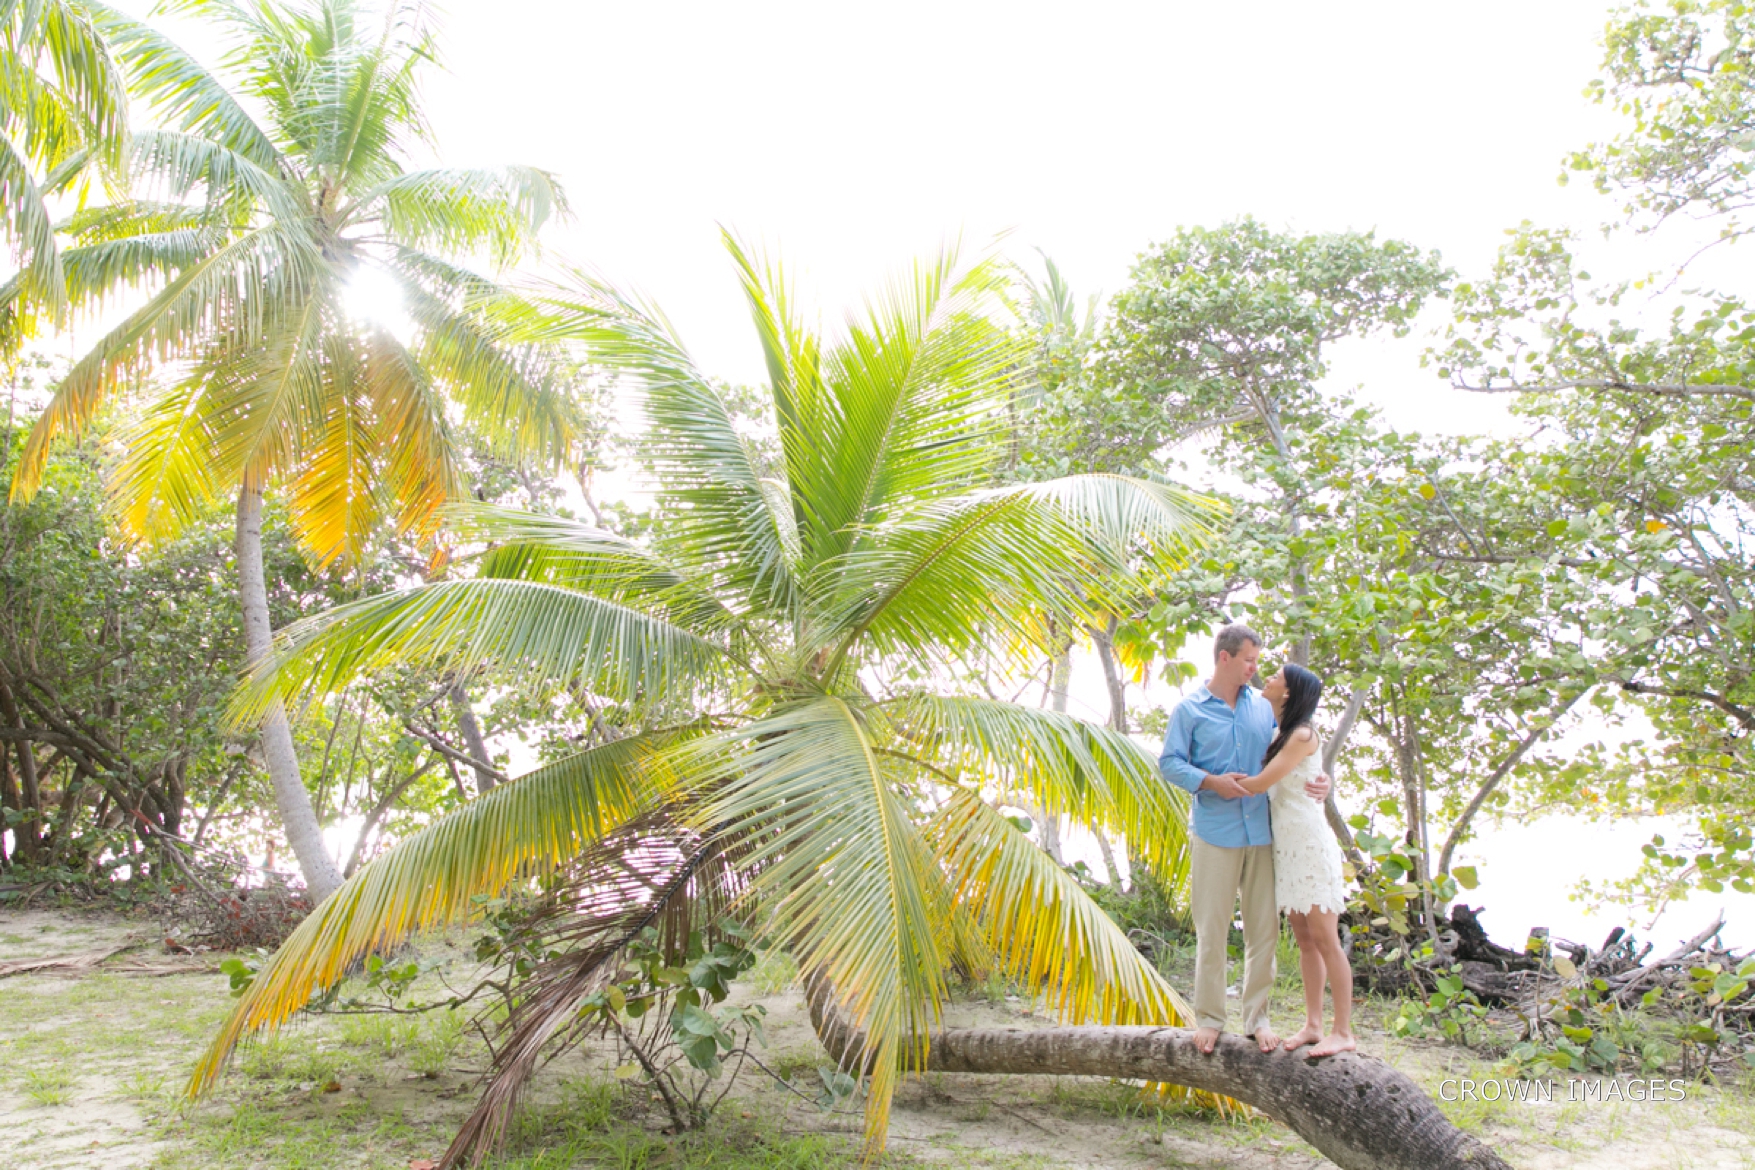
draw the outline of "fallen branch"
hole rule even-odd
[[[0,978],[34,972],[53,972],[57,971],[78,972],[89,970],[112,956],[141,945],[134,941],[116,947],[74,955],[49,957],[37,959],[0,963]]]
[[[1148,1026],[1084,1027],[947,1029],[932,1035],[923,1071],[1023,1075],[1080,1075],[1176,1084],[1234,1098],[1285,1124],[1338,1165],[1350,1170],[1508,1170],[1510,1165],[1479,1140],[1455,1128],[1426,1093],[1404,1075],[1379,1060],[1350,1052],[1315,1062],[1281,1050],[1265,1054],[1245,1038],[1226,1034],[1211,1055],[1195,1048],[1192,1029]],[[811,1022],[829,1055],[845,1070],[861,1067],[866,1053],[865,1038],[841,1010],[826,979],[816,975],[806,982]]]

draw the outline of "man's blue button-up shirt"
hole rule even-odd
[[[1203,686],[1180,702],[1173,712],[1159,763],[1164,778],[1193,794],[1194,806],[1190,825],[1198,838],[1211,845],[1232,848],[1272,843],[1268,797],[1260,794],[1230,800],[1200,787],[1205,775],[1240,772],[1250,776],[1259,773],[1276,727],[1272,706],[1258,692],[1247,684],[1240,689],[1235,709]]]

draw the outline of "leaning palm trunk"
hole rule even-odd
[[[1114,1027],[947,1029],[934,1034],[919,1071],[989,1074],[1090,1076],[1178,1084],[1204,1090],[1255,1106],[1291,1128],[1344,1170],[1511,1170],[1508,1164],[1483,1143],[1453,1126],[1431,1099],[1403,1074],[1378,1060],[1350,1052],[1315,1062],[1281,1050],[1265,1055],[1248,1039],[1226,1035],[1211,1055],[1200,1052],[1190,1028]],[[819,974],[808,981],[807,992],[812,1024],[831,1057],[844,1069],[858,1068],[868,1045],[837,1004],[834,988]]]
[[[260,727],[261,744],[281,822],[299,865],[312,903],[322,902],[342,884],[342,875],[325,847],[318,819],[301,773],[284,705],[276,701],[265,710]],[[260,488],[246,484],[238,494],[236,545],[240,597],[247,654],[252,663],[267,659],[273,644],[262,547],[263,497]]]

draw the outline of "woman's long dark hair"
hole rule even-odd
[[[1280,717],[1279,732],[1268,748],[1263,762],[1264,766],[1276,756],[1299,727],[1309,724],[1317,709],[1323,690],[1323,681],[1319,676],[1304,667],[1289,663],[1283,666],[1286,681],[1287,693]]]

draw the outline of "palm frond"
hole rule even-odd
[[[308,689],[327,694],[367,671],[400,664],[442,665],[466,673],[490,663],[519,677],[557,681],[623,701],[678,700],[699,693],[730,674],[731,662],[722,648],[673,624],[601,599],[551,586],[520,581],[475,578],[426,584],[363,599],[309,617],[287,628],[280,637],[281,649],[267,662],[258,664],[233,702],[232,715],[240,721],[253,721],[274,701]]]
[[[1135,856],[1144,856],[1174,888],[1186,882],[1190,851],[1187,795],[1163,779],[1153,754],[1120,732],[1064,714],[994,700],[915,693],[881,704],[889,726],[911,751],[963,782],[990,786],[999,793],[1024,792],[1050,816],[1066,815],[1078,824],[1121,832]]]
[[[1007,974],[1029,988],[1041,990],[1065,1023],[1189,1025],[1194,1013],[1071,874],[1028,839],[1024,832],[967,789],[955,791],[928,827],[927,834],[951,878],[958,901],[968,908]]]
[[[66,279],[62,267],[60,251],[52,223],[26,153],[14,144],[10,135],[0,132],[0,221],[10,239],[14,240],[20,268],[25,276],[21,290],[24,296],[39,301],[57,318],[67,305]]]
[[[281,174],[286,163],[271,140],[220,82],[182,48],[150,26],[94,0],[80,0],[92,16],[93,23],[111,47],[135,93],[155,107],[166,124],[175,124],[186,134],[202,138],[244,158],[270,174]]]
[[[508,342],[496,314],[507,310],[497,304],[515,295],[497,285],[477,277],[462,289],[461,299],[430,286],[435,274],[448,284],[460,278],[457,268],[410,249],[401,249],[386,270],[402,291],[403,307],[421,332],[413,348],[413,359],[462,406],[465,417],[504,453],[514,458],[533,458],[555,465],[566,456],[580,428],[577,403],[570,392],[569,372],[552,346]]]
[[[746,726],[704,743],[702,748],[727,752],[729,761],[712,777],[718,789],[702,799],[702,822],[737,844],[756,874],[750,894],[771,912],[773,941],[789,949],[804,970],[822,970],[844,998],[843,1008],[866,1034],[871,1081],[866,1113],[868,1149],[882,1148],[891,1097],[902,1069],[920,1065],[944,995],[944,929],[950,910],[935,860],[895,787],[897,780],[868,736],[859,714],[842,699],[826,696],[784,705]]]
[[[158,234],[216,226],[205,208],[184,203],[125,198],[91,206],[78,208],[57,226],[58,231],[68,236],[77,246],[124,240],[141,234]]]
[[[210,209],[226,213],[235,225],[245,226],[256,209],[260,207],[289,230],[306,219],[313,209],[302,187],[265,168],[248,155],[196,135],[164,130],[141,131],[135,135],[132,167],[137,183],[147,190],[155,190],[178,200],[200,192]]]
[[[338,983],[357,958],[392,947],[415,932],[469,919],[479,913],[478,896],[497,896],[515,882],[569,862],[586,847],[645,808],[675,783],[663,755],[677,733],[654,733],[618,741],[574,755],[495,788],[464,807],[442,817],[361,869],[312,913],[280,947],[243,996],[197,1064],[188,1089],[192,1097],[209,1089],[241,1038],[284,1022],[314,995]]]
[[[318,565],[355,564],[383,515],[383,494],[377,455],[384,447],[364,363],[359,360],[347,336],[328,331],[323,346],[324,385],[319,405],[326,418],[298,430],[315,441],[303,444],[299,471],[290,484],[290,510],[297,540]]]
[[[85,128],[84,139],[112,171],[119,171],[128,141],[128,91],[109,40],[91,6],[80,0],[42,4],[39,32],[56,76],[58,88]]]
[[[387,237],[396,244],[416,249],[437,248],[452,253],[487,252],[498,265],[515,263],[534,248],[539,230],[552,218],[567,214],[566,198],[553,174],[533,167],[511,166],[497,169],[433,169],[401,174],[360,196],[356,218],[375,216]]]
[[[201,372],[180,380],[145,406],[123,429],[124,456],[108,484],[109,503],[123,533],[149,544],[169,537],[203,514],[221,491],[237,486],[211,453],[213,431],[221,424],[214,414],[222,409],[210,378]]]
[[[167,281],[212,253],[223,241],[219,231],[206,227],[185,227],[164,231],[150,231],[66,249],[62,259],[70,304],[83,308],[101,306],[109,299],[152,284]]]
[[[12,499],[27,498],[36,490],[54,438],[83,428],[102,406],[123,373],[144,368],[152,362],[187,356],[201,343],[213,344],[215,332],[233,352],[259,345],[287,312],[298,312],[308,302],[308,291],[320,266],[308,239],[270,224],[243,234],[184,269],[156,296],[104,336],[68,372],[30,434],[12,484]]]
[[[461,536],[493,542],[494,547],[476,560],[479,577],[538,582],[594,595],[662,617],[708,638],[732,632],[745,637],[752,635],[743,619],[727,607],[706,584],[665,561],[660,554],[646,545],[568,518],[464,503],[451,509],[451,518]]]
[[[698,369],[668,320],[656,308],[583,272],[573,271],[562,284],[531,285],[503,316],[509,339],[550,342],[583,341],[597,365],[632,379],[641,391],[641,405],[648,424],[641,436],[641,453],[659,475],[666,497],[680,506],[668,517],[661,537],[670,560],[685,570],[714,580],[715,588],[760,608],[792,613],[798,600],[798,529],[783,468],[768,465],[709,378]]]
[[[882,653],[933,645],[951,653],[1030,628],[1038,611],[1092,615],[1120,607],[1140,586],[1140,571],[1179,563],[1210,534],[1205,522],[1214,506],[1184,490],[1144,479],[1110,475],[1082,475],[1035,484],[977,491],[932,502],[861,534],[859,548],[823,568],[821,628],[839,641],[834,657],[838,663],[865,637]]]
[[[590,846],[553,880],[519,940],[527,951],[553,956],[536,964],[501,1028],[488,1087],[441,1160],[441,1166],[455,1167],[471,1156],[476,1164],[502,1139],[521,1094],[544,1056],[584,1039],[591,1025],[580,1018],[580,1002],[615,979],[628,945],[650,927],[658,933],[658,946],[671,956],[683,953],[690,933],[699,931],[711,944],[716,921],[748,883],[728,858],[723,841],[683,828],[669,806],[630,820]]]
[[[460,465],[456,441],[443,398],[425,369],[394,335],[381,328],[370,328],[359,338],[366,352],[364,375],[366,392],[372,407],[374,449],[384,464],[383,479],[391,499],[397,502],[398,531],[430,536],[436,531],[442,507],[463,494],[467,476]]]
[[[1156,1024],[1189,1028],[1195,1017],[1190,1007],[1068,872],[1035,846],[1022,832],[971,791],[955,792],[927,830],[954,886],[958,903],[970,912],[1007,973],[1024,985],[1041,991],[1067,1024]],[[1226,1109],[1235,1103],[1209,1093],[1168,1085],[1159,1087],[1167,1094]]]
[[[824,480],[800,488],[815,537],[807,541],[813,564],[845,554],[864,528],[886,517],[897,507],[970,487],[1001,450],[993,434],[1007,386],[1025,356],[1018,335],[1001,327],[989,312],[1003,283],[1001,266],[991,258],[960,273],[956,250],[947,248],[933,262],[916,265],[906,280],[894,281],[867,305],[864,318],[849,322],[847,339],[824,354],[824,378],[834,398],[838,429],[820,442],[829,460]]]
[[[820,340],[803,326],[792,306],[791,291],[784,271],[777,265],[762,261],[734,234],[722,229],[722,243],[733,259],[769,373],[769,390],[786,470],[785,497],[773,500],[773,507],[790,518],[795,544],[804,501],[818,494],[810,489],[827,475],[822,438],[837,430],[833,399],[822,380]]]

